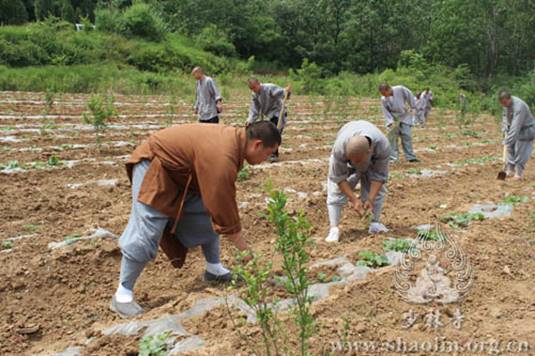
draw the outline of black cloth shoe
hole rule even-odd
[[[228,273],[223,275],[216,275],[211,273],[207,271],[205,271],[204,276],[204,281],[209,282],[224,283],[228,283],[232,281],[232,273]]]
[[[410,159],[409,162],[413,163],[420,162],[420,160],[416,158],[412,159]]]

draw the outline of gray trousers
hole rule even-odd
[[[342,193],[337,184],[328,179],[327,186],[327,204],[329,212],[329,217],[331,226],[337,226],[339,223],[341,212],[344,206],[347,205],[348,201],[347,197]],[[363,174],[356,172],[348,178],[349,186],[354,190],[360,180],[360,198],[363,203],[367,201],[371,185],[371,182],[367,174]],[[376,197],[374,204],[372,222],[380,222],[381,213],[385,197],[386,189],[384,184]]]
[[[147,263],[155,258],[158,250],[160,240],[167,225],[173,223],[172,219],[151,207],[138,201],[138,194],[146,172],[150,164],[150,161],[142,161],[134,166],[132,181],[132,207],[128,225],[119,239],[119,243],[122,253],[120,282],[127,290],[133,290],[136,281]],[[220,263],[220,237],[212,230],[211,219],[204,206],[200,196],[191,194],[187,196],[184,204],[183,215],[177,226],[175,236],[185,247],[189,248],[201,245],[206,261],[210,263]]]
[[[516,143],[507,146],[506,161],[507,166],[505,167],[510,171],[514,171],[516,175],[522,176],[524,172],[526,164],[530,157],[532,152],[533,146],[533,140],[517,140]]]
[[[388,137],[391,149],[390,159],[396,161],[399,159],[398,139],[401,138],[401,142],[404,153],[407,160],[412,160],[417,158],[413,150],[412,143],[412,137],[411,130],[412,126],[404,123],[398,122],[394,122],[392,129],[388,133]]]

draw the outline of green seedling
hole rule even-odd
[[[58,166],[62,164],[63,163],[57,156],[53,155],[49,157],[47,163],[50,166]]]
[[[248,180],[250,177],[249,165],[245,164],[238,174],[237,177],[237,181],[241,182],[244,181]]]
[[[4,165],[5,164],[0,164],[0,169],[13,169],[20,168],[19,162],[16,160],[10,160],[12,161],[8,161],[8,163]]]
[[[254,311],[260,327],[266,353],[266,355],[279,354],[278,347],[278,323],[272,296],[274,295],[273,286],[270,282],[272,279],[272,265],[271,261],[263,262],[259,255],[253,255],[251,260],[245,264],[241,264],[236,266],[233,271],[233,275],[232,288],[237,289],[240,284],[245,284],[245,288],[240,292],[241,299]],[[243,253],[238,257],[239,261],[243,259],[247,253]]]
[[[116,113],[115,109],[113,105],[113,96],[110,95],[106,96],[102,96],[98,95],[96,96],[92,96],[87,104],[88,112],[83,112],[83,119],[84,123],[93,125],[95,132],[95,138],[98,150],[100,150],[101,144],[101,132],[104,131],[107,126],[107,123]]]
[[[473,221],[483,221],[485,218],[482,213],[450,213],[440,218],[441,221],[445,223],[454,228],[465,228]]]
[[[422,173],[421,169],[415,168],[410,168],[407,170],[407,174],[414,175],[421,175]]]
[[[418,236],[417,236],[419,239],[437,241],[443,241],[444,237],[437,228],[433,228],[435,229],[427,230],[419,230],[418,232]]]
[[[40,228],[39,225],[35,224],[26,224],[21,227],[27,232],[30,233],[36,233],[39,229]]]
[[[407,253],[412,246],[412,242],[408,240],[403,239],[399,239],[395,238],[397,239],[389,239],[384,241],[383,243],[383,247],[385,251],[393,251]]]
[[[360,258],[356,265],[359,266],[363,266],[373,268],[378,268],[390,265],[386,256],[377,254],[377,253],[369,251],[362,251],[358,253]]]
[[[294,310],[296,317],[296,322],[299,328],[299,335],[300,355],[307,355],[309,352],[309,347],[308,340],[312,336],[314,321],[310,311],[310,306],[312,301],[308,294],[309,281],[307,275],[306,265],[310,258],[307,248],[311,241],[310,232],[310,225],[302,213],[292,216],[286,211],[287,196],[282,191],[271,191],[268,206],[268,220],[277,228],[278,238],[275,247],[276,251],[282,254],[283,258],[282,270],[286,278],[285,285],[285,289],[296,302]]]
[[[47,165],[45,162],[41,161],[35,161],[27,164],[27,168],[34,169],[45,169]]]
[[[481,134],[473,130],[469,129],[465,129],[461,131],[461,134],[465,136],[476,138],[481,138]]]
[[[13,242],[10,240],[4,240],[0,246],[0,249],[3,250],[8,250],[13,248]]]
[[[167,356],[172,347],[172,341],[170,332],[165,332],[160,334],[152,336],[146,336],[141,339],[139,343],[139,356]]]
[[[513,205],[520,203],[525,203],[529,201],[529,198],[526,196],[522,196],[510,195],[503,199],[503,201],[502,201],[504,204]]]

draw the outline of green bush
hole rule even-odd
[[[100,8],[95,11],[95,25],[97,30],[100,31],[114,33],[120,33],[121,28],[120,27],[120,23],[121,15],[120,11],[113,7],[106,7],[104,8]]]
[[[197,37],[197,42],[202,49],[220,56],[233,57],[237,56],[236,50],[234,46],[228,36],[227,33],[220,29],[214,25],[210,25],[205,27]]]
[[[164,37],[166,29],[164,23],[155,11],[150,5],[143,3],[136,3],[124,11],[120,19],[120,29],[121,33],[128,37],[139,37],[155,41],[159,41]]]

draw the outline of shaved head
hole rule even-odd
[[[193,67],[192,73],[193,77],[197,80],[198,80],[202,79],[204,75],[204,71],[202,67],[198,66],[194,68]]]
[[[346,149],[346,158],[353,163],[358,163],[363,160],[367,158],[371,151],[370,142],[366,136],[362,136],[358,135],[359,136],[354,136],[347,142]]]

